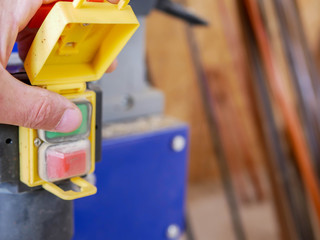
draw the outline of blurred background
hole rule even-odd
[[[138,17],[141,26],[118,57],[119,66],[114,73],[105,75],[102,82],[87,86],[97,92],[98,102],[97,127],[98,141],[102,135],[101,150],[97,142],[97,153],[101,152],[101,157],[97,154],[96,176],[88,176],[89,181],[97,183],[98,193],[92,197],[76,200],[74,204],[75,228],[74,240],[129,240],[162,240],[166,239],[201,240],[246,240],[305,240],[320,239],[320,74],[320,1],[316,0],[175,0],[132,0],[131,5]],[[70,204],[68,233],[72,236],[72,204]],[[11,59],[12,67],[21,62],[15,52]]]
[[[173,17],[154,11],[146,19],[146,35],[147,61],[152,85],[163,92],[165,97],[165,113],[190,124],[190,155],[187,198],[187,208],[189,223],[195,239],[319,239],[319,188],[319,107],[320,19],[320,2],[315,0],[243,1],[228,1],[210,0],[190,1],[186,0],[178,2],[208,22],[208,26],[193,26]],[[227,199],[235,196],[235,202]]]

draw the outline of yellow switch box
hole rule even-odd
[[[22,182],[31,187],[40,186],[63,199],[70,200],[94,194],[96,190],[95,186],[87,182],[82,176],[94,172],[95,164],[95,152],[96,98],[94,92],[86,90],[86,82],[99,80],[137,29],[139,25],[138,21],[127,1],[120,1],[118,6],[107,2],[101,3],[86,2],[82,0],[76,0],[72,2],[57,2],[50,12],[40,28],[31,46],[25,61],[25,68],[32,85],[36,85],[58,93],[75,102],[85,117],[83,123],[77,131],[69,134],[62,134],[20,127],[19,133],[20,149],[20,177]],[[80,191],[64,191],[55,183],[69,178],[72,183],[79,187]]]
[[[100,79],[104,73],[140,25],[130,6],[126,6],[123,10],[119,10],[116,5],[109,3],[86,3],[82,8],[74,8],[72,3],[68,2],[58,2],[52,9],[39,30],[37,35],[32,44],[25,62],[25,68],[32,85],[47,85],[84,82],[93,81]]]

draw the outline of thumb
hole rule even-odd
[[[70,132],[78,128],[82,121],[82,116],[80,110],[75,105],[65,98],[60,95],[38,87],[29,86],[19,81],[10,75],[7,71],[0,67],[0,82],[1,86],[0,97],[0,123],[22,126],[34,129],[39,129],[62,132]]]

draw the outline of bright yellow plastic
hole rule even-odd
[[[118,4],[118,9],[121,10],[122,10],[129,4],[130,0],[120,0]]]
[[[71,182],[80,188],[80,191],[78,192],[71,190],[65,191],[56,185],[52,183],[44,183],[42,186],[43,188],[57,196],[64,200],[72,200],[84,197],[95,194],[97,192],[97,188],[85,180],[79,177],[71,178]]]
[[[33,187],[46,184],[46,182],[39,177],[38,170],[38,149],[33,142],[38,138],[37,130],[20,127],[19,129],[20,151],[20,180],[24,183],[30,187]],[[92,106],[92,114],[91,129],[89,139],[91,143],[91,166],[90,173],[94,172],[95,166],[95,134],[96,112],[96,97],[95,92],[91,91],[86,91],[84,92],[65,95],[63,96],[69,99],[75,99],[84,98],[91,102]],[[86,194],[91,195],[92,191]],[[62,194],[61,196],[57,195],[62,198]]]
[[[80,93],[85,91],[86,89],[86,83],[72,83],[72,84],[54,85],[48,85],[43,87],[46,88],[46,89],[60,94],[63,95],[76,93]]]
[[[80,0],[73,2],[81,5],[75,9],[72,2],[59,2],[55,4],[40,28],[31,46],[25,62],[25,68],[32,85],[50,85],[85,82],[97,80],[101,78],[104,73],[137,29],[139,25],[138,21],[130,6],[126,5],[128,0],[121,1],[119,6],[122,10],[118,10],[118,6],[107,2],[103,3],[98,3],[86,2],[83,6]]]
[[[95,93],[91,91],[86,91],[86,82],[100,79],[104,73],[137,29],[139,25],[138,21],[130,6],[128,6],[129,0],[120,0],[118,6],[108,3],[94,3],[83,0],[75,0],[71,2],[57,2],[48,15],[38,32],[31,46],[25,61],[25,68],[32,85],[37,85],[60,94],[69,99],[87,98],[93,106],[91,128],[89,139],[91,143],[91,165],[90,174],[95,170],[95,146],[96,102]],[[33,142],[38,138],[36,130],[19,127],[20,147],[20,178],[22,182],[31,187],[40,186],[59,197],[66,200],[70,200],[96,194],[97,188],[78,176],[70,180],[80,188],[80,192],[65,191],[53,183],[48,183],[40,178],[38,172],[38,149]]]

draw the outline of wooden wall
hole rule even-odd
[[[188,0],[186,4],[210,22],[209,27],[199,27],[194,29],[205,71],[210,81],[210,86],[214,92],[214,104],[217,110],[219,126],[222,130],[222,140],[228,161],[233,163],[234,168],[230,170],[237,176],[251,166],[258,169],[262,166],[265,154],[260,138],[259,123],[256,116],[255,104],[252,100],[250,89],[248,85],[248,67],[244,59],[244,48],[241,43],[236,6],[236,0],[204,0],[194,1]],[[216,159],[209,134],[209,129],[196,76],[186,35],[186,25],[181,21],[164,14],[155,11],[149,17],[147,23],[147,57],[150,69],[152,81],[155,86],[163,91],[166,97],[166,114],[176,117],[190,124],[191,128],[190,173],[190,181],[195,182],[210,179],[218,179],[219,174],[216,163]],[[319,36],[320,22],[320,2],[315,0],[299,0],[298,2],[302,9],[301,13],[311,47],[320,52]],[[246,178],[246,174],[242,175],[239,179]]]
[[[194,68],[191,60],[186,38],[185,25],[182,21],[177,20],[155,11],[148,20],[147,31],[147,55],[152,79],[155,86],[163,91],[166,97],[166,114],[176,117],[189,123],[191,127],[190,176],[191,180],[197,180],[215,177],[217,174],[211,140],[208,131],[209,131],[199,90],[197,84]]]

